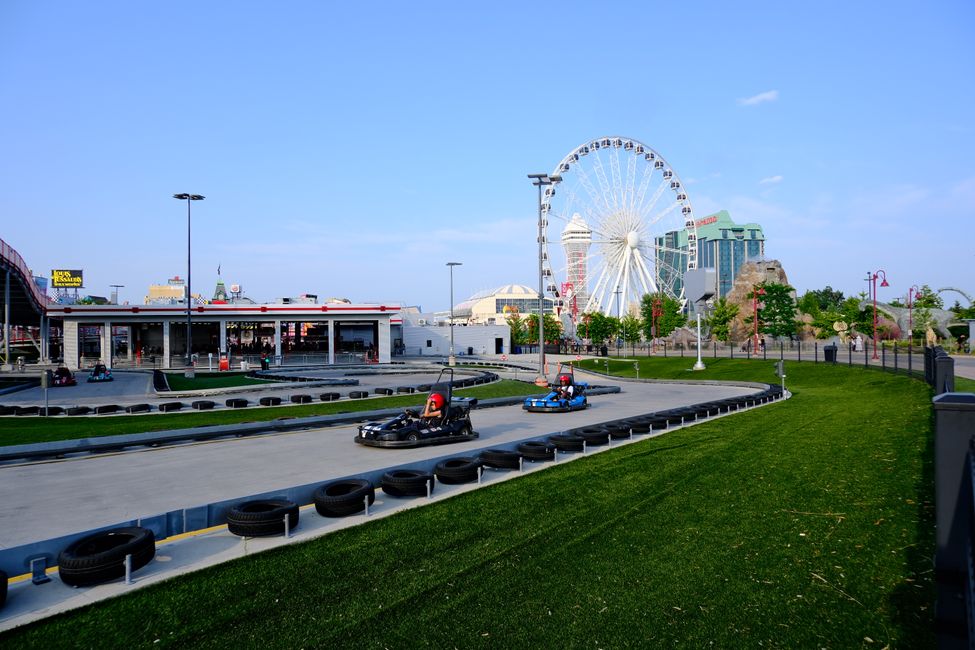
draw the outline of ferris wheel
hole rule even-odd
[[[552,174],[561,176],[561,180],[547,187],[543,195],[541,207],[546,234],[542,238],[542,264],[547,290],[564,313],[573,319],[586,312],[599,311],[607,315],[628,313],[635,307],[638,311],[642,295],[660,293],[684,303],[684,272],[697,267],[697,231],[690,202],[683,185],[669,164],[652,148],[634,139],[615,136],[594,139],[580,145],[562,159]],[[550,233],[560,241],[561,247],[550,247]]]

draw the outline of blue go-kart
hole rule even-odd
[[[113,380],[111,370],[107,368],[104,364],[98,362],[91,370],[87,379],[87,382],[104,382]]]
[[[543,397],[531,397],[524,400],[523,409],[529,412],[567,412],[583,410],[588,407],[586,392],[588,382],[577,382],[570,366],[567,372],[560,368],[556,383],[550,384],[550,392]]]

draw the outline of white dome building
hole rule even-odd
[[[454,306],[454,322],[472,324],[504,324],[507,316],[512,313],[518,313],[524,316],[538,312],[538,291],[525,285],[509,284],[490,290],[478,292],[463,302]],[[547,297],[543,303],[546,313],[553,313],[553,300]]]

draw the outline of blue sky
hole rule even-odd
[[[525,174],[551,170],[575,146],[602,135],[632,136],[663,154],[684,181],[697,218],[727,208],[735,221],[763,224],[769,257],[780,260],[799,293],[828,285],[852,295],[865,289],[866,271],[884,268],[892,285],[879,298],[906,294],[910,285],[957,286],[975,294],[975,108],[975,4],[968,1],[910,2],[487,3],[425,2],[68,2],[5,0],[0,3],[0,236],[21,253],[35,272],[47,275],[52,268],[83,268],[88,293],[108,296],[111,284],[123,284],[120,299],[140,302],[149,285],[186,272],[186,211],[171,195],[184,191],[208,196],[193,209],[193,287],[209,294],[218,270],[259,301],[308,292],[360,301],[397,301],[445,310],[449,299],[447,260],[465,263],[454,271],[455,299],[508,282],[537,285],[536,194]]]

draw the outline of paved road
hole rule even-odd
[[[474,411],[472,418],[481,438],[475,441],[444,446],[404,450],[368,448],[353,444],[354,427],[345,426],[86,457],[52,462],[0,467],[0,493],[7,496],[0,501],[0,549],[187,507],[387,468],[395,465],[444,456],[469,455],[498,444],[535,437],[571,428],[677,406],[755,392],[743,387],[626,382],[620,394],[592,397],[590,410],[565,414],[527,414],[519,407],[503,407]]]

